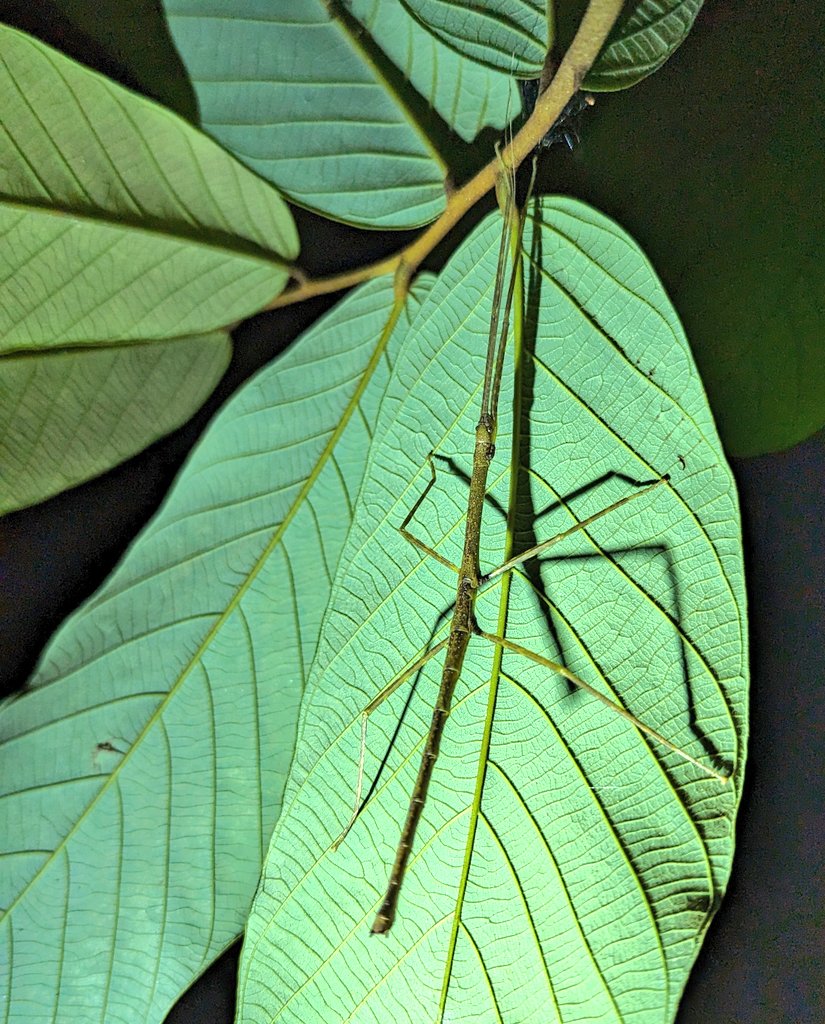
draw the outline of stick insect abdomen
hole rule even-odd
[[[488,471],[494,454],[495,422],[492,417],[483,413],[476,429],[476,438],[468,504],[464,546],[454,609],[440,687],[414,788],[386,893],[371,930],[372,934],[382,934],[390,929],[394,920],[401,886],[417,828],[422,814],[446,722],[471,635],[475,630],[474,607],[480,579],[479,558],[479,538]]]

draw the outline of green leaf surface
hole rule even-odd
[[[257,310],[282,289],[298,245],[289,210],[272,189],[182,119],[77,64],[42,43],[11,28],[0,26],[0,93],[3,113],[0,133],[0,344],[6,352],[200,334],[225,326]]]
[[[448,0],[403,0],[405,5],[421,23],[454,49],[480,63],[508,74],[531,78],[537,78],[542,70],[549,43],[546,0],[485,0],[473,3]]]
[[[36,356],[11,354],[0,359],[0,514],[35,503],[86,480],[118,464],[187,420],[209,395],[228,365],[232,345],[225,331],[210,335],[149,344],[63,350]]]
[[[612,91],[631,87],[650,75],[663,65],[682,44],[689,33],[704,0],[641,0],[628,5],[611,33],[599,57],[585,79],[584,87],[597,91]]]
[[[382,279],[350,295],[279,360],[262,371],[223,409],[190,459],[163,507],[101,590],[56,633],[25,693],[0,708],[0,971],[5,1022],[160,1021],[176,999],[243,928],[292,755],[298,707],[336,567],[359,488],[377,412],[406,315],[390,339],[384,330],[393,295],[391,282]]]
[[[471,640],[403,888],[398,918],[387,937],[368,935],[384,891],[428,726],[441,665],[429,661],[397,732],[407,693],[399,690],[370,717],[365,774],[371,797],[342,848],[330,849],[350,814],[357,771],[360,711],[392,678],[446,631],[456,583],[446,568],[406,544],[396,529],[430,477],[425,458],[431,448],[469,474],[500,227],[490,218],[459,248],[417,315],[389,381],[355,518],[343,553],[302,708],[295,758],[246,934],[240,974],[238,1019],[246,1024],[329,1021],[670,1022],[706,926],[727,886],[745,755],[747,642],[739,517],[735,491],[681,327],[647,259],[615,224],[574,200],[545,200],[524,245],[531,255],[516,438],[519,473],[511,514],[520,551],[667,473],[672,479],[549,550],[539,565],[514,571],[508,604],[500,584],[482,593],[476,610],[481,624],[566,665],[700,760],[733,773],[727,786],[651,741],[605,706],[524,658],[506,652],[499,670],[495,649],[477,636]],[[462,542],[467,476],[442,472],[416,519],[416,533],[455,561]],[[510,485],[511,406],[505,396],[481,546],[482,568],[493,568],[504,556]],[[502,396],[514,394],[509,368]]]
[[[2,21],[37,37],[70,57],[171,109],[193,123],[197,123],[197,107],[193,91],[182,63],[174,47],[159,3],[155,0],[50,0],[32,5],[23,0],[3,4]]]
[[[825,288],[821,252],[825,228],[825,205],[815,199],[821,190],[822,155],[825,150],[825,92],[822,88],[820,40],[825,36],[825,7],[810,0],[785,9],[777,22],[752,5],[711,6],[700,17],[688,45],[641,89],[601,99],[582,130],[582,144],[574,156],[578,174],[563,184],[617,218],[640,240],[661,274],[686,327],[728,453],[754,455],[791,446],[825,426]]]
[[[416,226],[434,219],[445,206],[444,178],[454,166],[464,142],[473,140],[486,125],[501,128],[520,106],[512,78],[480,66],[440,42],[406,11],[403,4],[361,0],[348,3],[298,0],[276,5],[262,0],[164,0],[171,33],[195,86],[203,126],[241,159],[301,205],[350,223],[395,228]]]

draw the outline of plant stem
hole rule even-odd
[[[388,273],[395,273],[396,296],[406,296],[410,282],[421,262],[478,201],[494,187],[503,160],[506,165],[517,169],[553,125],[595,61],[622,8],[623,0],[590,0],[577,32],[546,91],[540,96],[532,114],[509,144],[471,179],[449,196],[445,210],[418,238],[397,253],[380,261],[324,278],[306,279],[273,299],[264,309],[274,309],[347,288]]]

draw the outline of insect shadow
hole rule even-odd
[[[716,745],[700,725],[686,648],[687,639],[682,630],[682,604],[672,551],[662,543],[609,550],[597,547],[594,551],[577,555],[535,557],[522,562],[516,571],[525,578],[534,594],[550,641],[564,667],[569,667],[558,621],[563,622],[574,638],[578,637],[549,593],[544,570],[548,564],[564,560],[569,568],[571,558],[577,560],[584,566],[607,559],[632,580],[646,598],[672,626],[678,641],[679,673],[685,689],[689,728],[700,744],[708,761],[715,766],[729,769]],[[562,508],[569,509],[570,503],[597,491],[612,481],[621,481],[630,493],[657,481],[639,480],[617,471],[609,471],[539,510],[535,509],[529,477],[542,478],[531,470],[532,436],[532,408],[534,403],[536,366],[535,349],[540,275],[531,272],[528,279],[525,325],[523,339],[524,357],[521,361],[519,442],[516,457],[519,503],[514,529],[513,557],[538,546],[541,542],[539,527],[542,521]],[[667,605],[645,587],[620,563],[633,555],[662,558],[666,561],[665,575],[670,582]],[[413,675],[402,709],[377,770],[361,805],[361,810],[375,793],[395,745],[418,687],[422,666]],[[434,452],[431,457],[440,463],[468,489],[471,475],[454,457]],[[449,602],[438,615],[429,632],[428,642],[422,650],[428,650],[453,611],[454,602]],[[541,232],[534,232],[530,267],[541,267]],[[487,493],[484,505],[507,520],[507,511],[495,497]],[[609,678],[609,671],[603,671],[594,656],[593,663],[603,678]],[[579,688],[568,680],[567,685],[571,695]],[[544,482],[552,494],[554,489]]]

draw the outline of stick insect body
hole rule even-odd
[[[503,274],[499,273],[496,280],[480,417],[476,428],[462,558],[458,571],[459,578],[441,682],[423,755],[386,893],[371,930],[374,934],[389,931],[394,919],[400,890],[415,834],[422,812],[444,729],[471,635],[478,630],[474,613],[475,600],[481,580],[479,564],[480,531],[489,468],[494,456],[497,425],[497,405],[515,276],[511,275],[502,321],[501,337],[496,358],[497,322],[501,298]],[[504,225],[499,262],[503,266],[515,209],[515,180],[507,177]],[[402,526],[404,535],[419,547],[421,542],[409,533],[407,527],[416,507]],[[520,248],[523,217],[518,216],[517,247]]]
[[[516,208],[514,172],[504,167],[500,175],[504,220],[493,301],[480,415],[476,429],[461,563],[458,567],[411,533],[408,527],[435,482],[435,467],[430,456],[432,477],[399,528],[406,540],[458,574],[456,597],[448,636],[393,679],[362,712],[361,745],[354,813],[334,847],[342,842],[360,812],[367,717],[406,680],[422,668],[432,657],[446,649],[442,678],[420,764],[387,889],[370,931],[374,934],[388,933],[394,921],[404,876],[439,751],[442,736],[471,635],[478,636],[552,670],[603,702],[646,734],[723,783],[729,777],[701,763],[561,665],[497,635],[483,631],[476,621],[474,609],[478,591],[497,577],[542,552],[565,537],[669,480],[667,475],[576,524],[568,530],[516,556],[486,575],[481,574],[479,564],[480,536],[488,473],[495,451],[498,403],[516,274],[512,269],[504,304],[502,298],[508,244],[514,236],[516,260],[520,251],[525,215]]]

